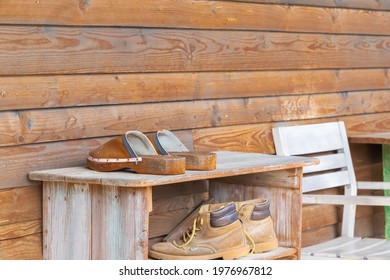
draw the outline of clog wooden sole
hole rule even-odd
[[[147,174],[162,175],[166,175],[185,174],[185,158],[177,156],[146,155],[143,155],[141,161],[134,162],[106,161],[97,161],[90,157],[87,158],[87,166],[92,169],[96,171],[105,172],[115,171],[125,169],[130,169],[136,173]]]
[[[216,168],[216,160],[217,158],[215,153],[203,152],[170,152],[170,155],[184,157],[186,162],[185,163],[185,168],[188,170],[204,170],[204,171],[217,169]]]

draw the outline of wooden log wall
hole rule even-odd
[[[344,120],[350,134],[366,131],[389,131],[390,124],[390,3],[384,0],[243,0],[237,1],[153,0],[50,0],[41,1],[1,0],[0,8],[0,259],[42,259],[41,184],[28,180],[28,171],[85,164],[85,157],[89,150],[128,130],[139,130],[148,133],[164,128],[174,130],[190,148],[198,150],[231,150],[274,153],[271,130],[274,125]],[[198,181],[197,185],[171,186],[168,193],[154,188],[151,237],[156,240],[165,234],[207,196],[207,183]],[[338,235],[340,218],[339,209],[327,206],[306,206],[303,212],[303,245],[309,245]],[[374,146],[352,146],[355,165],[360,179],[381,179],[380,149]],[[383,211],[371,208],[359,208],[357,232],[367,236],[381,235]]]

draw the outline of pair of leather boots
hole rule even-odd
[[[278,243],[269,209],[270,204],[267,199],[255,199],[246,201],[214,204],[206,204],[202,206],[194,218],[192,226],[185,231],[181,228],[175,229],[182,233],[180,240],[160,242],[152,245],[149,251],[149,256],[154,259],[175,260],[197,260],[216,259],[220,258],[225,259],[233,259],[241,257],[251,253],[260,253],[271,250],[278,247]]]

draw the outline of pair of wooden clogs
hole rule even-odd
[[[122,136],[110,140],[104,144],[90,152],[87,158],[87,166],[92,169],[98,171],[113,171],[130,168],[136,173],[166,175],[183,174],[187,170],[212,170],[216,168],[216,154],[205,152],[190,152],[178,138],[170,130],[162,130],[153,134],[148,137],[140,131],[128,131]]]

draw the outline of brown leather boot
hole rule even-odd
[[[187,260],[191,259],[195,260],[218,259],[216,258],[231,259],[238,258],[245,255],[250,251],[250,247],[246,242],[246,236],[243,229],[242,224],[238,218],[235,203],[230,203],[217,208],[212,204],[203,205],[200,209],[197,216],[194,220],[192,228],[184,232],[180,241],[166,242],[160,242],[152,245],[149,252],[149,256],[156,259],[175,260]]]
[[[244,229],[248,237],[249,244],[253,242],[252,253],[260,253],[274,249],[278,247],[278,241],[274,229],[273,222],[271,217],[269,208],[270,204],[267,199],[255,199],[250,201],[237,202],[235,203],[238,210],[238,214],[239,218],[243,224]]]

